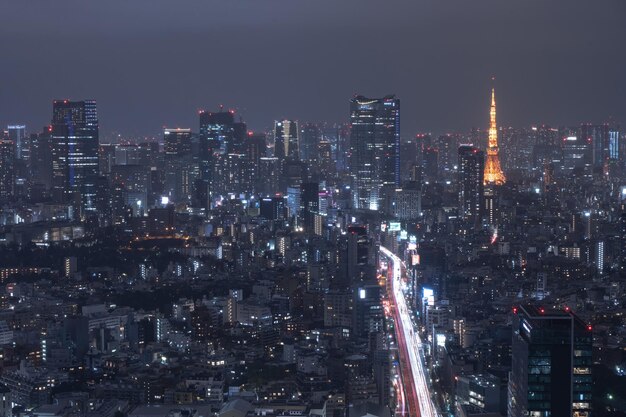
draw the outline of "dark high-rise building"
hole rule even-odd
[[[512,352],[512,368],[509,382],[508,417],[537,416],[568,416],[587,417],[591,416],[592,400],[592,329],[569,310],[563,311],[527,305],[514,308]]]
[[[304,160],[317,160],[318,156],[318,144],[321,139],[321,132],[319,128],[316,124],[312,123],[306,123],[301,126],[300,135],[300,158]]]
[[[591,150],[591,163],[593,168],[595,169],[604,167],[605,163],[609,158],[609,126],[605,124],[600,125],[582,124],[580,129],[580,133],[582,140],[587,142],[590,146]]]
[[[272,195],[280,190],[281,165],[279,159],[275,157],[260,157],[258,169],[259,171],[259,176],[254,179],[257,185],[256,188],[261,195]]]
[[[438,166],[441,175],[445,178],[450,179],[455,165],[457,161],[458,140],[456,136],[449,134],[439,136],[437,140],[438,158]]]
[[[283,159],[288,158],[298,160],[300,159],[300,138],[298,126],[298,122],[290,120],[283,120],[281,121],[276,121],[274,127],[274,156],[282,160]]]
[[[620,266],[622,270],[626,269],[626,211],[623,211],[620,216],[619,223],[619,238],[621,242],[621,251],[620,256],[621,260],[620,262]]]
[[[592,158],[591,144],[580,134],[568,129],[560,134],[563,136],[562,145],[563,156],[562,165],[562,170],[565,175],[569,175],[576,171],[585,171],[590,170]]]
[[[33,183],[39,184],[43,185],[46,189],[52,188],[53,167],[52,154],[53,156],[52,144],[51,127],[45,127],[41,133],[37,134],[32,134],[30,140],[31,150],[30,148],[31,168],[31,176]]]
[[[381,205],[381,189],[387,185],[398,186],[400,182],[399,156],[400,136],[400,100],[391,95],[378,99],[371,99],[361,96],[355,96],[350,103],[350,122],[351,126],[350,147],[350,172],[352,179],[353,205],[360,209],[378,210]]]
[[[424,180],[427,182],[436,182],[439,178],[438,174],[439,172],[439,150],[434,147],[428,147],[423,151],[422,166],[423,170],[422,171]]]
[[[26,127],[23,125],[9,125],[7,127],[9,138],[15,144],[16,158],[21,159],[28,160],[30,156],[30,152],[29,141],[26,135]]]
[[[462,145],[458,149],[459,200],[461,216],[473,222],[479,222],[482,216],[484,185],[484,153],[474,146],[468,145]]]
[[[358,337],[366,337],[368,334],[383,331],[383,319],[384,317],[381,299],[381,286],[376,284],[368,284],[355,287],[354,306],[354,321],[353,323],[354,335]]]
[[[178,129],[164,129],[164,136],[165,166],[164,192],[172,201],[179,202],[189,197],[192,189],[193,179],[190,172],[192,157],[192,134],[191,129]]]
[[[376,253],[376,249],[372,240],[368,236],[367,227],[358,225],[352,225],[347,227],[347,241],[345,263],[347,280],[350,284],[365,283],[371,283],[375,277]]]
[[[245,153],[247,141],[248,134],[247,125],[242,121],[233,123],[233,140],[227,150],[230,153]]]
[[[0,204],[5,202],[13,196],[15,184],[15,145],[13,141],[8,139],[0,139]]]
[[[97,110],[95,100],[74,101],[64,100],[54,100],[53,105],[53,113],[51,129],[52,147],[52,160],[53,176],[52,180],[53,196],[58,202],[80,202],[78,209],[82,217],[95,210],[94,200],[95,196],[95,182],[99,174],[99,159],[98,155],[99,141],[99,132]]]
[[[214,149],[220,149],[222,153],[230,152],[235,136],[235,127],[234,112],[232,111],[209,112],[205,111],[201,111],[199,114],[199,131],[201,136],[211,142]]]
[[[302,184],[300,187],[301,191],[300,196],[300,214],[304,221],[303,223],[305,231],[310,233],[314,231],[315,225],[315,215],[319,213],[319,184],[316,182],[308,182]]]
[[[260,168],[261,162],[261,158],[265,158],[267,149],[266,140],[266,134],[256,134],[249,131],[245,144],[245,148],[243,152],[246,156],[248,163],[249,174],[252,188],[256,192],[261,192],[260,187],[258,185],[259,180],[267,181],[265,179],[261,179],[260,176],[261,172]]]
[[[134,216],[142,216],[147,211],[148,205],[149,177],[149,172],[147,167],[140,165],[116,165],[112,167],[111,176],[113,183],[123,184],[124,188],[125,201],[125,205],[131,208]]]
[[[223,178],[224,182],[224,191],[227,193],[244,193],[251,192],[252,179],[250,173],[250,163],[246,155],[231,153],[226,155],[222,159],[224,162]]]
[[[275,196],[270,198],[270,197],[261,199],[260,204],[260,215],[265,218],[269,220],[275,220],[280,219],[285,217],[286,204],[284,196]]]

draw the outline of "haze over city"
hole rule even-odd
[[[39,0],[4,2],[0,16],[0,50],[4,62],[0,69],[0,125],[19,121],[34,127],[49,123],[49,104],[52,99],[82,97],[98,99],[102,132],[120,132],[127,136],[156,135],[162,126],[195,126],[194,113],[199,109],[217,109],[218,104],[237,109],[254,130],[266,129],[278,118],[345,123],[347,99],[355,93],[377,96],[395,94],[403,99],[403,137],[424,131],[446,132],[486,126],[482,109],[494,74],[500,91],[501,123],[507,126],[525,126],[538,123],[561,125],[600,120],[626,121],[626,55],[621,53],[626,35],[626,4],[620,0],[593,2],[584,0],[522,1],[512,3],[497,0],[407,1],[344,0],[292,1],[284,0],[242,1],[185,0],[181,2],[154,0],[87,2],[74,0],[55,2]]]
[[[22,0],[1,4],[0,26],[0,417],[626,417],[626,0],[548,0],[124,0]]]

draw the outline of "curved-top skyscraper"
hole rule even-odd
[[[490,123],[488,137],[487,157],[484,170],[484,185],[501,185],[505,183],[506,179],[500,165],[499,154],[497,131],[496,116],[495,89],[492,89],[492,95],[490,113]]]

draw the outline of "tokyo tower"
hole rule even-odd
[[[498,135],[496,121],[495,89],[492,89],[492,93],[490,113],[490,123],[488,135],[488,140],[487,157],[484,170],[484,185],[501,185],[505,183],[506,179],[500,165],[498,142]]]

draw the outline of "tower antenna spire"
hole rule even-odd
[[[505,183],[506,179],[500,165],[499,157],[498,136],[496,118],[495,88],[493,86],[492,88],[490,114],[490,122],[488,134],[488,139],[487,158],[484,170],[484,185],[501,185]],[[492,75],[492,82],[495,78]]]

